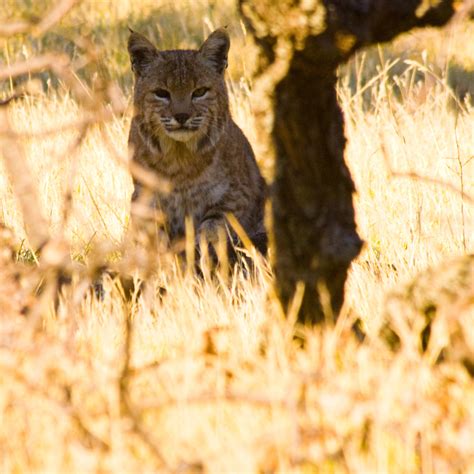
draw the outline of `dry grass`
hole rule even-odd
[[[257,260],[255,273],[250,278],[237,268],[229,284],[217,279],[200,279],[182,272],[170,255],[164,256],[144,294],[125,301],[118,281],[106,280],[103,301],[90,294],[84,269],[106,245],[109,260],[121,260],[117,253],[128,221],[132,178],[119,158],[125,153],[131,106],[112,120],[90,128],[78,148],[71,147],[79,132],[75,130],[22,139],[28,162],[37,181],[41,208],[47,210],[52,236],[62,231],[63,197],[72,178],[73,207],[65,232],[74,259],[82,264],[55,309],[47,293],[33,294],[42,269],[28,262],[22,218],[0,160],[0,220],[13,229],[13,236],[3,230],[0,260],[0,472],[201,472],[444,472],[474,473],[474,383],[459,360],[438,364],[423,354],[406,350],[391,354],[377,335],[384,308],[384,294],[390,288],[445,258],[474,251],[474,206],[452,187],[474,196],[474,111],[467,100],[459,108],[441,66],[429,61],[407,64],[397,77],[390,75],[390,59],[401,45],[413,44],[413,38],[404,38],[393,49],[368,52],[340,74],[339,96],[346,118],[347,160],[359,191],[355,198],[359,231],[367,245],[352,267],[347,285],[347,303],[336,328],[297,329],[306,342],[303,349],[293,339],[292,313],[286,320],[271,291],[272,276],[265,262]],[[130,76],[124,51],[127,23],[140,22],[168,45],[195,46],[213,24],[230,21],[235,35],[230,84],[234,115],[250,139],[254,139],[244,45],[246,38],[230,2],[180,2],[122,2],[85,2],[57,27],[61,33],[88,30],[99,45],[111,43],[102,64],[130,97]],[[9,105],[15,130],[28,133],[54,129],[84,117],[82,107],[61,87]],[[61,46],[59,40],[36,44],[27,37],[16,37],[3,48],[10,61],[37,50]],[[458,35],[465,35],[467,26],[461,25],[444,33],[428,33],[437,38],[438,58],[448,62]],[[355,316],[363,319],[370,337],[361,345],[348,329]],[[11,15],[18,5],[28,14],[30,2],[6,1]],[[20,261],[13,264],[6,241],[16,244]],[[473,348],[472,323],[464,336]],[[90,71],[82,71],[84,84],[94,80]],[[168,289],[164,297],[154,291],[158,285]],[[456,61],[462,64],[462,51],[456,47]],[[270,166],[259,156],[263,168]]]

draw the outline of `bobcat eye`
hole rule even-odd
[[[170,99],[170,94],[167,90],[163,89],[160,88],[153,91],[154,94],[157,98],[162,99]]]
[[[209,90],[210,89],[206,87],[202,87],[195,90],[192,94],[192,98],[196,98],[203,97]]]

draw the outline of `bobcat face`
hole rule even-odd
[[[135,87],[135,107],[142,115],[148,130],[158,136],[165,135],[176,141],[184,142],[208,134],[222,115],[222,108],[228,108],[228,100],[223,75],[227,62],[227,55],[229,47],[229,39],[225,30],[216,30],[204,43],[199,50],[159,51],[144,37],[132,31],[128,47],[136,80]]]

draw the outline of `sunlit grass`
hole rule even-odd
[[[386,291],[428,266],[452,256],[474,251],[474,206],[460,199],[461,173],[465,193],[474,196],[474,110],[466,103],[457,107],[441,69],[430,62],[401,71],[396,81],[387,71],[387,58],[378,61],[379,77],[364,92],[360,90],[376,73],[373,51],[364,60],[361,56],[341,75],[338,92],[346,120],[346,158],[358,190],[354,198],[359,232],[367,244],[350,270],[345,307],[336,328],[299,328],[304,347],[293,339],[293,329],[273,296],[271,273],[266,263],[257,260],[255,273],[236,269],[229,284],[187,274],[168,254],[141,295],[124,301],[117,281],[106,277],[103,301],[88,291],[88,282],[76,280],[62,293],[58,308],[44,310],[38,334],[33,317],[18,314],[28,294],[28,278],[35,266],[21,267],[25,279],[16,278],[16,269],[0,268],[0,304],[3,328],[0,332],[0,472],[143,472],[176,469],[218,472],[472,472],[474,457],[471,435],[474,424],[474,384],[460,363],[433,364],[420,353],[390,353],[375,333],[381,321]],[[78,149],[72,146],[78,134],[74,130],[23,139],[23,145],[41,197],[37,207],[45,210],[54,236],[60,231],[64,194],[70,184],[74,203],[65,233],[76,259],[82,262],[102,244],[118,248],[128,225],[131,179],[123,161],[132,110],[130,106],[112,121],[91,127]],[[127,26],[142,22],[139,29],[167,47],[196,47],[211,28],[230,23],[233,46],[228,77],[231,107],[236,120],[254,144],[251,86],[243,45],[248,42],[232,2],[121,2],[84,2],[58,27],[64,31],[90,31],[93,41],[107,46],[103,63],[129,98],[131,79],[125,48]],[[11,105],[12,121],[17,132],[39,133],[81,119],[82,110],[68,93],[51,88],[41,95]],[[130,397],[146,432],[169,464],[164,468],[123,415],[119,386],[124,357],[125,319],[132,319]],[[22,219],[0,160],[0,220],[13,229],[17,246],[25,239]],[[34,44],[24,37],[5,47],[12,58],[33,52]],[[361,317],[370,337],[363,345],[357,342],[348,327],[354,317]],[[411,172],[438,182],[391,176],[391,172]],[[437,79],[428,83],[411,79],[425,76],[424,66],[432,68]],[[21,3],[23,11],[35,12],[31,2],[9,2],[10,13]],[[356,70],[367,79],[357,84],[349,73]],[[107,446],[85,434],[81,423]],[[32,384],[22,384],[16,371],[23,373]],[[258,160],[264,171],[271,165],[260,155]],[[441,57],[445,41],[437,40]],[[157,293],[157,285],[166,288],[166,294]],[[41,308],[41,294],[33,307]],[[24,40],[24,53],[16,46]]]

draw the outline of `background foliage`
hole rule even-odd
[[[169,470],[233,472],[473,472],[474,383],[462,362],[474,354],[472,323],[473,292],[459,300],[457,278],[446,288],[438,282],[441,271],[421,280],[416,273],[447,258],[474,252],[474,111],[472,107],[474,28],[467,11],[443,30],[415,31],[391,44],[362,52],[340,71],[338,94],[346,118],[347,160],[357,186],[356,205],[358,228],[367,245],[351,269],[347,290],[347,302],[336,328],[297,328],[304,347],[293,341],[292,312],[285,319],[271,291],[272,276],[266,262],[257,258],[254,274],[237,269],[228,283],[225,276],[200,279],[182,271],[171,254],[144,257],[154,267],[148,290],[127,300],[119,280],[107,279],[102,301],[88,290],[94,260],[121,262],[121,244],[130,212],[131,177],[117,156],[126,155],[127,132],[132,112],[130,99],[132,80],[126,48],[129,27],[146,34],[161,48],[195,48],[213,28],[227,24],[232,38],[228,83],[233,116],[254,143],[251,90],[252,45],[231,1],[83,0],[56,25],[39,38],[28,32],[0,38],[0,68],[49,52],[64,53],[78,66],[74,75],[93,102],[111,114],[82,130],[77,124],[91,112],[60,77],[46,70],[0,82],[0,98],[25,88],[27,95],[7,106],[12,128],[20,138],[52,236],[64,233],[68,249],[78,269],[54,306],[48,291],[38,291],[47,274],[28,249],[23,219],[4,165],[0,159],[0,220],[13,231],[2,228],[0,266],[0,471],[5,472],[120,471]],[[468,322],[434,334],[432,348],[424,354],[418,350],[416,329],[412,327],[400,352],[391,353],[377,333],[388,310],[387,293],[409,279],[436,290],[433,299],[446,321]],[[0,23],[39,19],[54,1],[5,0]],[[419,310],[409,294],[391,301],[390,311],[404,318]],[[348,329],[357,317],[363,321],[369,338],[361,345]],[[460,356],[444,351],[444,363],[435,364],[443,348],[463,348]],[[112,83],[121,108],[115,108],[111,95],[101,93]],[[459,287],[468,288],[472,273],[460,275]],[[267,177],[271,164],[261,155],[257,158]],[[64,203],[70,190],[73,201],[65,221]],[[154,290],[159,286],[167,288],[166,296]]]

